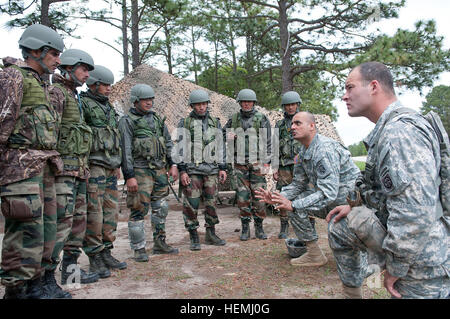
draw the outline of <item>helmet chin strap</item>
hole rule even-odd
[[[77,79],[74,73],[77,67],[78,68],[80,65],[80,63],[76,63],[78,64],[75,64],[70,72],[63,68],[60,69],[62,73],[62,74],[66,80],[71,81],[75,84],[75,87],[79,87],[83,85],[83,83]]]
[[[46,55],[50,49],[50,47],[45,46],[42,51],[41,55],[37,58],[30,54],[27,56],[29,57],[39,63],[39,64],[43,69],[45,74],[52,74],[53,72],[49,70],[49,68],[44,64],[43,60]]]

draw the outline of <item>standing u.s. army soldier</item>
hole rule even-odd
[[[118,129],[118,116],[108,99],[114,79],[113,73],[107,68],[101,65],[95,65],[94,70],[90,72],[89,77],[86,82],[89,90],[80,94],[86,122],[93,131],[93,140],[89,158],[90,177],[88,181],[87,196],[87,220],[86,233],[84,239],[83,249],[88,256],[100,254],[103,264],[110,269],[125,269],[128,265],[114,258],[111,253],[116,236],[119,208],[119,194],[117,186],[117,181],[120,176],[121,153],[120,146],[120,135]]]
[[[63,164],[56,149],[61,115],[50,103],[48,95],[48,84],[41,79],[42,74],[52,74],[61,62],[59,57],[64,48],[63,39],[53,30],[43,25],[35,24],[28,27],[18,41],[27,67],[19,67],[4,61],[5,69],[0,72],[0,183],[1,211],[5,218],[5,233],[2,245],[2,257],[0,275],[2,284],[6,286],[4,299],[51,298],[42,288],[41,275],[50,269],[52,252],[55,244],[57,215],[56,208],[55,172],[62,171]]]
[[[178,127],[185,129],[186,136],[181,135],[178,141],[178,146],[183,143],[183,151],[190,155],[190,157],[185,156],[183,161],[177,164],[180,174],[180,181],[184,196],[183,213],[186,228],[190,235],[190,250],[200,250],[201,248],[197,230],[199,223],[197,216],[202,196],[205,202],[205,224],[206,230],[205,243],[220,246],[225,245],[225,241],[219,238],[215,232],[215,225],[219,223],[216,208],[216,202],[218,182],[224,183],[226,179],[226,156],[219,119],[211,116],[208,110],[209,96],[206,91],[200,89],[192,91],[189,97],[189,104],[193,109],[189,116],[180,120]]]
[[[63,172],[56,174],[57,208],[58,221],[56,242],[52,256],[51,272],[46,277],[45,288],[56,297],[61,298],[69,297],[69,293],[65,292],[58,286],[54,277],[54,272],[60,260],[60,252],[64,249],[65,266],[70,259],[75,264],[80,254],[86,227],[86,212],[87,208],[86,195],[86,183],[89,175],[88,158],[92,141],[92,130],[86,124],[82,108],[76,88],[83,85],[89,76],[89,71],[93,70],[94,64],[92,57],[83,50],[70,49],[63,52],[60,67],[61,75],[55,74],[52,79],[53,84],[50,90],[50,96],[51,102],[57,109],[62,110],[61,126],[58,139],[58,150],[64,163]],[[98,275],[80,270],[80,283],[90,283],[98,280]],[[64,276],[65,268],[61,274]]]
[[[346,92],[342,99],[346,102],[349,115],[353,117],[364,116],[377,125],[365,140],[368,151],[366,167],[362,180],[358,179],[355,191],[348,197],[351,205],[340,206],[330,212],[327,218],[329,222],[329,241],[337,263],[339,276],[344,286],[344,295],[354,298],[362,298],[361,288],[364,277],[361,261],[364,254],[368,250],[378,257],[378,265],[386,270],[384,274],[384,286],[394,298],[448,298],[450,290],[450,264],[448,251],[450,222],[448,216],[444,216],[439,193],[441,160],[438,138],[432,126],[416,112],[401,114],[401,105],[395,94],[392,75],[386,66],[378,62],[368,62],[358,66],[351,71],[345,83]]]
[[[353,188],[356,179],[361,173],[352,160],[350,152],[338,142],[330,138],[321,135],[317,133],[314,116],[308,112],[299,112],[293,118],[291,127],[293,138],[299,141],[302,145],[295,160],[294,176],[291,184],[282,188],[281,193],[276,192],[271,194],[269,191],[261,189],[257,191],[258,197],[269,203],[276,204],[276,209],[283,209],[289,211],[289,219],[298,238],[306,244],[306,253],[299,257],[291,259],[291,264],[295,266],[320,266],[327,263],[327,259],[318,245],[318,235],[309,217],[325,218],[331,209],[346,202],[349,190]]]
[[[255,109],[257,98],[255,92],[250,89],[244,89],[239,92],[236,100],[241,105],[241,110],[233,115],[229,120],[224,127],[224,139],[227,140],[227,156],[233,157],[234,167],[234,171],[237,181],[237,204],[240,210],[240,216],[242,227],[240,239],[246,242],[250,237],[250,231],[249,224],[253,216],[255,227],[255,236],[259,239],[268,239],[263,228],[263,222],[266,216],[266,210],[265,203],[255,197],[254,191],[261,187],[266,187],[266,181],[265,176],[270,168],[271,150],[271,127],[270,122],[265,115]],[[226,162],[230,162],[229,158]]]
[[[292,117],[299,112],[300,105],[302,102],[299,94],[294,91],[288,91],[282,95],[282,99],[281,104],[284,110],[284,118],[276,122],[275,129],[278,129],[279,137],[279,165],[277,170],[273,174],[274,181],[277,181],[276,188],[277,190],[281,190],[284,186],[288,185],[292,182],[294,167],[294,158],[298,153],[301,145],[300,142],[294,139],[291,133]],[[280,213],[280,232],[277,238],[287,238],[289,226],[288,215],[287,211],[283,210]]]
[[[166,243],[165,221],[168,213],[168,204],[165,198],[168,194],[168,185],[167,166],[171,167],[168,173],[174,180],[178,180],[178,170],[171,157],[173,143],[163,119],[151,110],[155,96],[154,91],[148,84],[138,84],[132,87],[130,99],[134,106],[119,121],[119,126],[122,155],[122,170],[127,188],[127,205],[131,210],[128,226],[130,245],[134,252],[136,261],[145,262],[149,260],[145,248],[146,238],[144,224],[144,219],[151,205],[151,221],[153,233],[153,254],[178,253],[178,249],[172,247]]]

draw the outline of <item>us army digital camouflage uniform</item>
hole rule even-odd
[[[233,128],[238,136],[234,141],[234,145],[227,144],[227,156],[234,157],[234,172],[236,176],[237,188],[237,204],[240,210],[240,216],[241,220],[249,222],[253,216],[255,222],[261,222],[266,216],[266,208],[264,202],[256,198],[254,191],[261,187],[266,189],[266,180],[261,171],[262,164],[270,164],[271,160],[271,127],[268,118],[254,108],[252,111],[246,112],[241,110],[229,120],[223,128],[224,138],[226,141],[226,133]],[[261,154],[260,152],[263,147],[260,142],[266,143],[264,150]],[[260,130],[264,132],[266,136],[259,136]],[[240,139],[239,135],[243,137],[245,132],[245,138]],[[251,130],[255,134],[248,134]],[[236,117],[235,121],[232,120]]]
[[[36,72],[29,68],[19,69],[10,62],[4,60],[5,69],[0,71],[0,184],[1,209],[5,219],[5,233],[2,246],[2,258],[0,276],[3,285],[14,286],[26,281],[39,278],[51,264],[51,255],[55,244],[57,215],[56,210],[56,194],[54,173],[62,170],[63,164],[56,149],[56,145],[61,114],[50,105],[48,97],[48,85],[39,76]],[[35,105],[35,114],[40,114],[41,118],[45,118],[46,122],[40,122],[25,111]]]
[[[295,163],[294,172],[294,176],[291,184],[282,188],[281,195],[292,201],[293,212],[289,212],[289,219],[298,238],[303,241],[308,242],[317,240],[318,236],[315,229],[311,223],[309,217],[325,218],[330,210],[339,205],[346,203],[346,198],[350,189],[353,189],[356,179],[360,173],[359,170],[352,160],[350,152],[338,142],[330,138],[321,135],[317,133],[308,148],[302,145]]]
[[[135,177],[138,184],[138,193],[127,192],[127,205],[131,210],[129,221],[129,231],[132,238],[132,233],[139,234],[135,240],[130,237],[130,245],[133,250],[138,250],[144,248],[146,243],[143,223],[139,223],[148,213],[150,206],[152,210],[151,219],[153,234],[153,238],[166,238],[165,223],[168,212],[168,205],[165,198],[168,194],[168,186],[167,167],[174,164],[171,155],[173,144],[167,128],[162,119],[153,111],[144,114],[133,106],[127,114],[119,120],[120,139],[122,152],[122,170],[125,180]],[[150,135],[154,137],[148,145],[140,144],[141,140],[147,139]],[[130,232],[135,227],[136,231]]]
[[[378,120],[374,129],[364,141],[368,148],[368,154],[364,178],[358,179],[357,188],[361,195],[364,206],[354,207],[348,216],[336,223],[329,222],[329,242],[335,257],[340,278],[345,286],[360,287],[364,279],[364,270],[362,265],[367,251],[375,254],[379,266],[386,269],[391,275],[399,278],[393,286],[404,298],[448,298],[450,289],[448,248],[449,244],[449,217],[442,217],[442,208],[439,198],[439,185],[440,155],[437,137],[428,122],[417,114],[402,114],[387,122],[390,113],[402,105],[396,101],[386,109]]]
[[[88,196],[86,233],[84,241],[83,249],[87,255],[92,255],[101,252],[104,248],[111,249],[116,238],[116,234],[119,210],[119,194],[117,186],[117,177],[116,172],[121,163],[120,140],[118,128],[118,116],[106,96],[101,96],[90,91],[81,93],[81,100],[87,125],[89,125],[93,131],[93,141],[89,159],[90,176],[87,191]]]
[[[219,170],[227,170],[226,159],[225,146],[222,139],[221,127],[219,119],[213,119],[208,112],[203,116],[197,115],[193,110],[186,119],[181,119],[177,128],[186,128],[190,135],[190,143],[185,142],[189,139],[178,138],[178,143],[184,143],[183,150],[187,152],[187,147],[193,146],[189,149],[191,158],[177,164],[180,175],[185,171],[189,176],[192,182],[188,185],[183,187],[184,200],[183,207],[183,215],[186,229],[190,230],[199,228],[198,213],[201,199],[203,196],[205,207],[205,227],[213,227],[220,222],[216,210],[216,202]],[[215,160],[211,159],[207,162],[203,157],[205,148],[212,148],[210,155],[216,158]],[[200,159],[199,163],[195,161],[194,153],[197,150]]]
[[[70,88],[70,84],[61,76],[56,73],[53,77],[53,85],[50,89],[50,96],[52,104],[58,109],[62,109],[63,113],[61,121],[61,131],[59,135],[58,150],[64,163],[64,171],[56,175],[58,225],[57,238],[52,258],[53,262],[52,266],[55,270],[60,260],[60,254],[63,248],[66,254],[78,256],[80,254],[86,229],[87,193],[87,179],[89,176],[88,157],[92,141],[92,131],[85,123],[84,116],[79,99],[78,93]]]

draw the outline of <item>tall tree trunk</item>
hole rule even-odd
[[[218,62],[218,42],[216,39],[214,42],[215,51],[214,60],[214,84],[215,92],[218,92],[218,67],[219,69]]]
[[[199,85],[198,84],[198,78],[197,61],[197,57],[196,53],[195,44],[194,26],[191,26],[191,31],[192,45],[193,59],[193,63],[195,80],[195,84]]]
[[[139,67],[139,24],[138,5],[138,1],[136,0],[131,0],[132,8],[131,18],[132,26],[131,24],[132,40],[132,68],[135,69],[138,65]]]
[[[129,64],[128,45],[128,37],[127,32],[128,28],[127,21],[127,2],[126,0],[122,0],[122,38],[123,54],[123,58],[124,74],[125,76],[129,74]]]
[[[172,55],[171,45],[170,41],[171,41],[170,31],[167,26],[167,23],[164,27],[165,36],[166,40],[165,39],[166,49],[166,59],[168,67],[168,72],[169,74],[173,74]]]
[[[280,37],[281,47],[280,52],[282,63],[281,71],[282,73],[282,93],[292,90],[293,86],[291,72],[291,57],[292,53],[289,41],[288,18],[287,14],[286,1],[279,1],[279,15]]]
[[[42,25],[49,26],[50,28],[49,10],[50,2],[52,1],[48,0],[42,0],[41,3],[41,14],[40,21]]]

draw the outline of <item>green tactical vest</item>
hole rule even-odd
[[[92,144],[92,130],[84,121],[84,117],[81,110],[81,106],[73,97],[68,94],[67,89],[59,83],[57,83],[53,86],[60,88],[64,95],[66,104],[63,112],[57,150],[62,156],[65,165],[68,165],[76,167],[83,167],[87,165],[87,160]]]
[[[264,115],[263,114],[259,112],[255,112],[252,119],[253,120],[252,124],[252,128],[254,128],[256,132],[257,144],[257,149],[259,155],[259,131],[261,127],[261,123],[264,117]],[[238,112],[234,114],[233,113],[231,127],[236,130],[239,127],[241,127],[241,114],[242,113]],[[245,151],[247,155],[249,151],[249,137],[245,135]],[[235,154],[237,151],[237,147],[235,147]]]
[[[50,150],[55,150],[57,146],[58,132],[59,115],[56,111],[50,104],[46,90],[41,85],[31,72],[14,65],[12,67],[20,71],[23,76],[23,97],[18,116],[14,129],[8,140],[8,147],[12,148]]]
[[[285,166],[285,163],[289,161],[293,161],[294,157],[298,154],[300,150],[301,144],[293,138],[291,132],[291,128],[286,126],[286,119],[282,119],[279,128],[279,141],[280,159],[282,166]]]
[[[206,146],[214,141],[216,136],[213,133],[208,139],[208,134],[202,132],[202,127],[200,128],[201,136],[196,138],[195,133],[195,126],[196,120],[189,116],[184,119],[184,128],[190,131],[191,135],[191,152],[192,162],[194,162],[194,155],[196,150],[194,149],[199,146],[193,142],[201,138],[202,142],[201,148],[202,147],[199,151],[203,154],[203,151]],[[215,117],[208,116],[208,128],[218,128],[219,121],[218,118],[213,118]],[[202,120],[198,120],[202,124]],[[211,155],[213,156],[216,154],[212,153]]]
[[[133,149],[132,153],[134,158],[145,158],[151,166],[151,161],[161,161],[166,165],[166,157],[167,151],[164,136],[164,120],[154,113],[153,116],[155,127],[152,131],[148,123],[144,116],[136,115],[128,111],[128,117],[132,120],[134,125],[133,132]]]
[[[103,106],[109,109],[106,114],[101,104],[97,101],[89,97],[83,97],[82,102],[87,106],[85,109],[85,119],[87,124],[91,127],[93,134],[93,140],[91,149],[91,153],[101,152],[105,154],[108,159],[112,155],[120,155],[120,145],[118,125],[114,109],[109,105]]]

